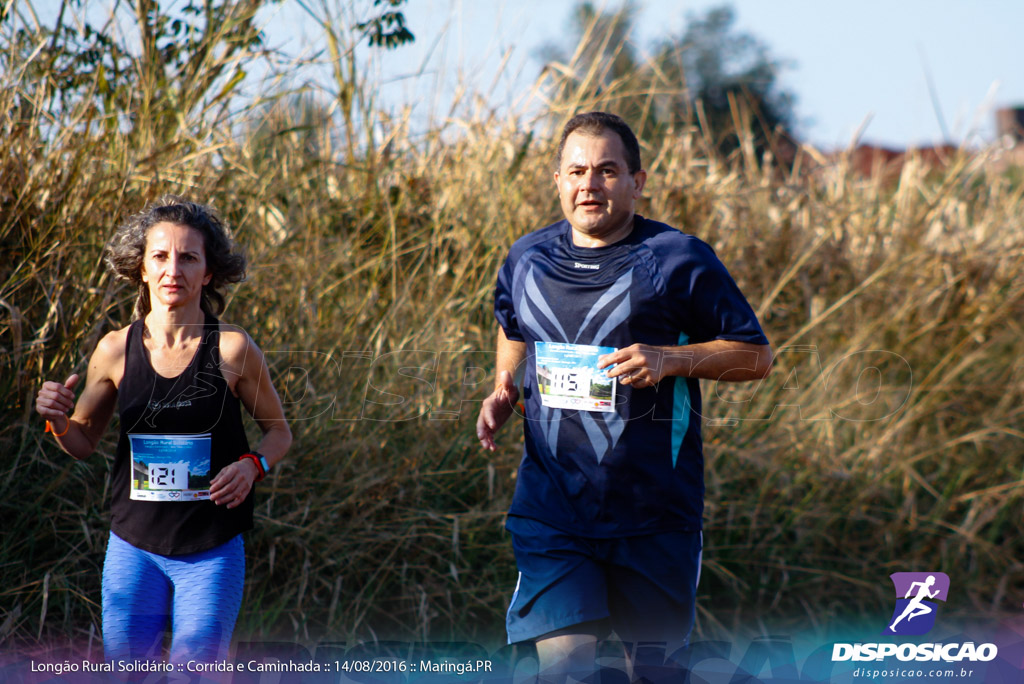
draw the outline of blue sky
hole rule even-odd
[[[1024,2],[1005,0],[954,1],[948,0],[859,0],[855,2],[826,2],[806,0],[733,0],[738,28],[756,35],[769,46],[773,55],[792,64],[781,76],[783,85],[796,94],[800,137],[826,149],[845,146],[865,123],[861,140],[893,146],[938,144],[945,137],[929,93],[926,70],[931,74],[945,127],[953,142],[979,145],[994,141],[994,108],[1024,103],[1024,39],[1019,35],[1024,24]],[[410,104],[418,117],[443,114],[460,85],[486,95],[495,106],[522,111],[524,100],[540,69],[538,47],[565,39],[574,2],[563,0],[411,0],[404,10],[416,43],[379,56],[374,65],[382,105],[394,111]],[[712,0],[641,0],[633,43],[643,52],[659,37],[684,31],[686,14],[698,14],[723,3]],[[269,42],[291,52],[309,52],[320,34],[293,2],[287,0],[267,21]]]

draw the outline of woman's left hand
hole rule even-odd
[[[258,469],[251,459],[247,458],[231,464],[220,471],[211,482],[210,492],[211,500],[217,505],[225,505],[229,509],[239,506],[247,497],[258,474]]]

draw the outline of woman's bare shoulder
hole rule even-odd
[[[124,326],[126,327],[108,332],[99,341],[93,355],[93,362],[102,361],[110,361],[123,360],[126,350],[126,345],[130,326]]]
[[[263,353],[250,336],[243,328],[222,322],[220,328],[220,342],[219,347],[222,360],[231,371],[240,375],[249,372],[255,372],[263,366]]]
[[[106,333],[99,341],[90,359],[88,376],[91,382],[106,380],[111,381],[115,388],[119,386],[124,370],[127,338],[130,325],[126,327]]]

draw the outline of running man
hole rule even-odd
[[[543,680],[564,681],[566,674],[592,672],[597,642],[614,632],[624,643],[659,642],[672,652],[686,643],[693,624],[702,545],[703,467],[699,379],[755,381],[767,376],[774,358],[753,311],[712,249],[699,239],[634,213],[646,180],[637,139],[623,119],[605,112],[575,115],[562,131],[554,177],[565,219],[522,237],[514,244],[498,276],[495,305],[498,330],[496,387],[480,408],[476,434],[485,448],[494,450],[494,434],[511,417],[520,394],[513,378],[523,368],[524,453],[507,522],[520,574],[507,616],[508,642],[535,641]],[[659,679],[665,651],[646,659],[641,648],[630,655],[634,676]]]
[[[936,580],[935,575],[929,575],[924,582],[913,582],[910,586],[904,598],[909,599],[915,588],[919,587],[917,595],[906,605],[904,610],[889,627],[890,631],[895,632],[895,626],[905,618],[909,621],[916,617],[933,612],[934,608],[923,603],[924,599],[932,599],[940,593],[939,588],[932,592],[928,591],[935,584]]]

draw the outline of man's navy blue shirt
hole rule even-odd
[[[635,389],[618,384],[615,412],[595,412],[547,407],[541,403],[534,352],[536,341],[622,348],[637,343],[670,347],[721,339],[768,345],[751,307],[709,245],[666,225],[636,216],[633,231],[624,239],[606,247],[584,248],[573,245],[570,224],[564,220],[524,236],[514,244],[497,279],[495,314],[508,339],[526,342],[524,452],[510,514],[535,519],[578,536],[604,538],[677,530],[694,531],[701,529],[704,487],[700,420],[701,400],[698,380],[667,376],[655,387]]]

